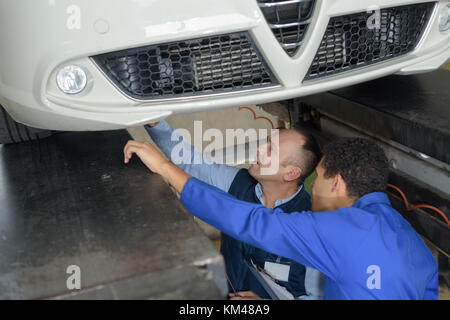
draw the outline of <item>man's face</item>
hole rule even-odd
[[[322,161],[320,161],[316,168],[317,177],[311,182],[311,197],[312,211],[329,211],[335,209],[335,204],[336,196],[333,190],[334,178],[327,178],[324,176],[325,170],[322,165]]]
[[[293,150],[302,144],[302,137],[295,133],[288,130],[282,130],[268,138],[266,143],[258,147],[256,154],[257,158],[255,163],[250,166],[249,171],[250,175],[260,182],[269,180],[274,181],[284,182],[286,173],[289,168],[282,164],[292,155]]]

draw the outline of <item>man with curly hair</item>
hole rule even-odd
[[[235,238],[267,251],[278,254],[320,271],[326,275],[325,299],[436,299],[438,295],[438,275],[437,262],[423,241],[407,221],[392,207],[388,198],[384,192],[388,177],[388,162],[383,150],[376,144],[363,138],[342,138],[324,147],[323,156],[316,169],[317,176],[312,185],[312,210],[288,214],[279,209],[272,210],[264,206],[240,201],[230,195],[192,177],[168,161],[154,147],[136,148],[131,142],[123,149],[126,163],[135,152],[150,170],[164,176],[181,194],[181,201],[189,212]],[[245,298],[248,293],[242,292],[240,298]]]

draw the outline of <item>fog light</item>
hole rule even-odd
[[[62,68],[58,73],[56,78],[59,89],[63,92],[67,94],[76,94],[80,92],[85,88],[87,81],[87,77],[85,71],[80,67],[73,65],[69,65]]]
[[[450,5],[447,5],[442,8],[441,8],[438,19],[439,25],[439,31],[443,32],[449,30],[450,28]]]

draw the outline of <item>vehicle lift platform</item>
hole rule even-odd
[[[394,75],[364,83],[324,93],[296,99],[294,103],[297,119],[314,123],[314,131],[318,138],[326,141],[341,136],[359,136],[372,139],[382,146],[390,161],[390,171],[389,183],[399,188],[405,195],[410,206],[418,204],[425,204],[435,206],[450,220],[450,70],[439,69],[434,72],[407,76]],[[406,209],[405,203],[397,189],[388,186],[387,192],[394,207],[408,220],[418,233],[437,249],[441,278],[450,287],[449,259],[450,255],[450,229],[444,218],[434,210],[427,208]]]
[[[226,297],[227,288],[223,258],[190,215],[185,210],[165,181],[159,176],[151,173],[136,157],[126,166],[123,161],[123,148],[130,137],[126,130],[105,132],[70,132],[60,133],[43,140],[13,145],[0,145],[0,299],[222,299]],[[68,266],[79,266],[81,289],[68,290],[67,281],[75,272]]]

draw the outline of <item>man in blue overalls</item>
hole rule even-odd
[[[191,155],[183,158],[184,162],[177,164],[180,168],[193,176],[226,192],[241,200],[264,205],[269,208],[279,208],[286,212],[302,211],[311,209],[310,197],[303,185],[303,180],[312,173],[320,157],[320,150],[313,137],[300,129],[280,131],[277,143],[268,142],[257,149],[257,158],[267,160],[275,157],[281,161],[277,171],[264,174],[261,169],[265,165],[259,162],[251,165],[250,170],[204,161],[204,156],[195,150],[192,145],[177,140],[177,133],[164,120],[155,125],[151,124],[145,127],[151,138],[170,160],[173,149]],[[241,242],[222,232],[221,241],[221,251],[225,260],[227,274],[234,290],[252,291],[254,298],[259,297],[267,299],[271,297],[248,267],[248,263],[253,263],[259,267],[265,269],[273,275],[277,284],[285,288],[295,299],[323,299],[324,276],[318,271],[281,256],[273,254]]]
[[[312,185],[312,210],[288,214],[279,209],[273,210],[261,205],[240,201],[233,196],[192,177],[168,161],[152,146],[129,141],[124,149],[124,163],[128,162],[133,154],[137,155],[150,170],[163,176],[181,195],[181,201],[189,212],[233,237],[256,247],[291,259],[319,270],[326,275],[325,299],[438,299],[438,275],[437,262],[421,238],[410,225],[391,205],[387,196],[384,192],[388,175],[388,161],[381,148],[371,141],[360,138],[343,138],[326,146],[321,160],[316,169],[317,176]]]

